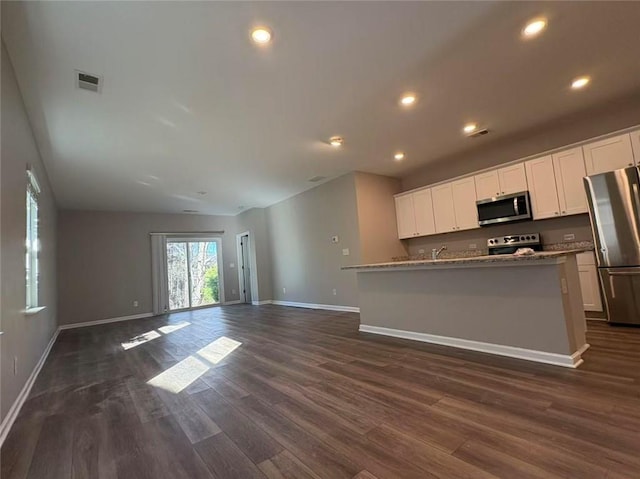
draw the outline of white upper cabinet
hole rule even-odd
[[[451,183],[447,183],[432,188],[433,211],[434,211],[435,228],[437,233],[441,233],[450,232],[456,230],[457,228],[453,198],[452,187]]]
[[[583,146],[586,170],[587,175],[591,175],[605,172],[628,167],[635,165],[631,142],[631,136],[627,134],[612,137],[589,144]]]
[[[527,178],[525,172],[525,167],[523,163],[513,165],[498,169],[499,181],[501,187],[500,192],[501,195],[506,195],[525,191],[528,189]]]
[[[560,215],[560,209],[552,156],[551,155],[527,161],[525,165],[529,188],[533,217],[535,219],[541,219],[554,217]]]
[[[477,196],[477,199],[485,199],[525,191],[527,190],[527,182],[524,164],[520,163],[513,165],[497,169],[479,174],[474,177]]]
[[[399,238],[402,239],[416,236],[417,229],[416,228],[416,223],[414,209],[414,203],[412,194],[395,197],[396,210],[397,226]]]
[[[413,193],[395,197],[398,234],[400,239],[404,239],[419,236],[435,234],[435,228],[431,192],[430,188]]]
[[[425,190],[421,190],[413,194],[413,201],[415,216],[416,232],[416,236],[421,236],[434,234],[436,233],[431,189],[427,189]]]
[[[640,165],[640,130],[636,131],[635,131],[630,134],[633,152],[636,164]]]
[[[468,177],[451,183],[453,201],[455,213],[456,225],[456,230],[464,230],[468,229],[479,228],[476,202],[477,198],[474,177]]]
[[[578,147],[552,155],[559,203],[561,215],[570,215],[588,212],[588,204],[583,179],[586,173],[582,148]]]
[[[485,199],[499,196],[501,190],[499,178],[497,169],[479,174],[474,177],[477,195],[477,199]]]

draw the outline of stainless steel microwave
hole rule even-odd
[[[479,225],[484,226],[501,223],[531,219],[532,217],[529,193],[526,191],[513,194],[505,195],[477,201],[477,206]]]

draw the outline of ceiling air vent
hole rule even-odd
[[[483,129],[481,130],[477,130],[467,136],[471,138],[476,138],[482,136],[483,136],[489,133],[489,130],[487,129]]]
[[[76,70],[76,82],[77,88],[87,90],[93,92],[100,93],[102,88],[102,78],[96,75],[91,74],[84,72]]]
[[[318,182],[325,179],[327,177],[323,176],[314,176],[307,181],[312,182]]]

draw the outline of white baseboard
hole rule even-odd
[[[222,304],[225,306],[229,305],[240,304],[242,303],[241,300],[234,300],[230,301],[226,301]]]
[[[335,311],[350,312],[354,312],[359,313],[361,308],[357,307],[336,305],[318,304],[311,303],[291,302],[287,301],[273,300],[272,304],[284,306],[297,307],[302,308],[315,309]]]
[[[262,300],[260,301],[252,301],[252,305],[256,305],[256,306],[268,304],[272,304],[274,302],[271,300]]]
[[[435,335],[424,333],[408,331],[362,324],[359,328],[360,331],[370,333],[442,345],[520,359],[571,368],[577,368],[583,361],[581,356],[589,346],[587,343],[572,355],[566,355],[503,345]]]
[[[60,329],[58,328],[54,333],[43,353],[13,404],[4,419],[0,425],[0,447],[2,446],[25,401],[27,399],[35,381],[47,358],[53,345],[57,339]]]
[[[150,312],[148,313],[144,313],[133,315],[111,318],[86,322],[69,324],[60,325],[58,329],[63,330],[92,326],[97,325],[117,322],[152,317],[154,314]]]

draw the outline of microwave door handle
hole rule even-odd
[[[514,207],[515,215],[518,216],[519,214],[518,197],[514,197],[513,202],[514,203]]]

